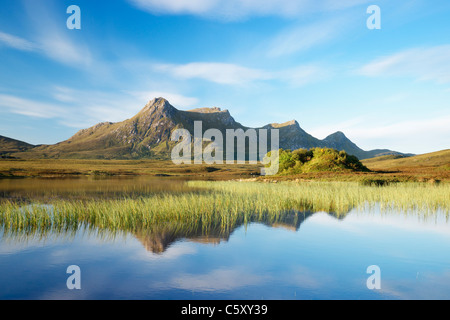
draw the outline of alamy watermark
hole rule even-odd
[[[367,280],[366,283],[368,289],[371,290],[375,290],[373,289],[380,290],[381,288],[381,270],[379,266],[375,265],[371,265],[366,269],[367,274],[371,274]]]
[[[279,167],[279,129],[249,129],[245,131],[242,129],[226,129],[225,137],[226,141],[224,142],[223,132],[218,129],[208,129],[203,134],[203,128],[202,121],[194,121],[194,136],[186,129],[177,129],[172,133],[171,140],[179,143],[172,149],[171,158],[174,164],[224,164],[224,160],[228,164],[244,164],[248,161],[249,164],[256,164],[260,163],[267,167],[261,169],[261,175],[274,175],[278,173]],[[268,134],[270,130],[270,149],[268,149]],[[209,144],[204,148],[202,147],[205,142]]]
[[[368,29],[372,30],[377,29],[381,29],[381,10],[379,6],[375,5],[372,5],[367,8],[367,14],[371,14],[367,20],[366,24]]]
[[[66,25],[69,30],[71,30],[75,29],[80,30],[81,28],[81,10],[79,6],[75,5],[71,5],[66,9],[67,14],[71,14],[68,18],[66,22]]]
[[[68,278],[66,282],[66,285],[69,290],[81,290],[81,270],[79,266],[75,265],[72,265],[67,268],[66,272],[67,274],[71,274]]]

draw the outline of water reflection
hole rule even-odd
[[[232,233],[243,225],[247,225],[256,222],[269,227],[278,228],[296,232],[300,229],[301,224],[314,214],[313,212],[305,212],[289,211],[275,216],[265,215],[262,216],[250,215],[253,219],[236,223],[230,228],[226,225],[218,225],[213,220],[209,224],[201,221],[196,224],[184,224],[180,222],[156,224],[154,226],[144,229],[138,229],[133,231],[123,230],[100,229],[94,226],[81,224],[68,225],[64,228],[39,228],[23,227],[20,224],[8,226],[4,225],[1,229],[2,241],[22,243],[37,241],[47,242],[47,240],[58,238],[69,239],[73,239],[76,235],[81,233],[88,236],[93,236],[106,241],[110,241],[127,234],[132,235],[141,242],[147,251],[158,254],[164,253],[172,244],[178,241],[186,239],[193,242],[216,245],[229,240]],[[44,205],[46,209],[49,205]],[[36,206],[33,208],[38,208],[41,206]]]
[[[83,228],[46,234],[43,238],[39,232],[29,233],[24,230],[0,236],[0,298],[89,299],[313,299],[421,299],[450,297],[449,266],[450,227],[444,214],[438,212],[424,220],[420,214],[395,212],[383,213],[377,208],[373,210],[353,210],[343,217],[323,212],[287,212],[276,219],[262,219],[236,225],[234,229],[180,227],[169,225],[156,228],[129,232]],[[83,291],[71,292],[65,288],[65,268],[72,264],[81,265],[83,272]],[[366,267],[373,264],[380,265],[383,274],[382,291],[369,291],[365,285],[367,280]],[[25,241],[21,247],[18,241]]]
[[[227,227],[221,228],[214,224],[208,225],[203,224],[195,225],[180,225],[162,226],[149,229],[136,231],[132,234],[142,243],[146,250],[155,253],[163,253],[174,243],[180,240],[185,239],[195,242],[206,244],[212,244],[216,245],[221,243],[229,241],[231,234],[237,229],[244,225],[255,222],[271,227],[284,229],[297,232],[304,221],[314,213],[310,212],[287,212],[279,215],[276,218],[267,216],[262,219],[256,219],[234,225],[231,229]]]
[[[49,179],[39,178],[11,179],[0,179],[0,200],[7,200],[21,202],[34,202],[45,201],[49,202],[55,200],[106,199],[112,199],[129,198],[134,199],[146,195],[161,193],[179,193],[196,191],[195,189],[186,185],[186,180],[175,179],[166,177],[165,178],[151,177],[116,177],[102,178],[88,177],[86,178]]]
[[[412,210],[398,211],[388,206],[369,205],[337,213],[315,212],[301,207],[291,211],[261,212],[256,213],[233,211],[229,214],[211,216],[199,214],[194,217],[177,215],[149,223],[143,228],[141,223],[127,223],[127,219],[135,215],[121,215],[123,208],[121,201],[108,201],[97,215],[89,217],[89,207],[81,207],[78,219],[73,218],[70,211],[59,221],[54,212],[65,209],[51,199],[120,199],[124,195],[138,198],[151,194],[192,193],[199,196],[209,191],[192,190],[181,181],[136,179],[88,181],[84,180],[35,180],[29,185],[25,179],[13,182],[0,181],[3,199],[19,203],[19,214],[6,216],[0,223],[0,299],[135,299],[405,299],[450,298],[450,256],[447,251],[450,244],[449,215],[445,212],[435,211],[423,213]],[[71,293],[65,286],[67,265],[79,264],[83,271],[83,290]],[[368,291],[366,267],[373,264],[379,265],[383,276],[382,291]],[[117,214],[121,223],[104,223],[99,219],[104,214]],[[142,216],[147,214],[148,204],[136,212],[135,201],[126,208]],[[182,197],[169,197],[175,201]],[[116,205],[113,211],[110,204]]]

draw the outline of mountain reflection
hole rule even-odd
[[[158,225],[149,228],[134,230],[116,230],[102,229],[92,226],[78,226],[78,228],[42,229],[35,229],[3,226],[1,232],[2,241],[8,241],[14,243],[24,243],[36,241],[46,241],[54,238],[69,240],[74,238],[79,234],[96,237],[108,241],[113,240],[120,236],[127,235],[132,235],[140,242],[147,251],[157,254],[162,254],[174,243],[178,241],[185,240],[206,244],[218,245],[222,242],[227,242],[234,231],[242,226],[246,226],[253,223],[257,223],[274,228],[282,228],[294,232],[298,232],[302,223],[316,213],[310,212],[289,211],[275,216],[264,216],[260,219],[253,219],[249,221],[243,221],[230,227],[199,223],[197,224],[169,223]],[[336,218],[342,218],[342,215],[329,214]]]
[[[252,223],[258,223],[275,228],[282,228],[291,231],[298,232],[302,223],[315,214],[312,212],[303,212],[293,211],[278,214],[277,216],[264,216],[260,219],[253,219],[249,221],[243,221],[230,227],[199,223],[197,224],[167,223],[143,229],[133,230],[114,230],[102,229],[92,226],[78,226],[78,228],[42,229],[37,229],[23,228],[11,226],[7,227],[3,226],[0,233],[2,240],[14,243],[23,243],[37,241],[45,241],[56,238],[68,240],[75,238],[79,234],[92,236],[109,241],[113,240],[120,236],[128,234],[133,236],[144,246],[147,251],[157,254],[162,254],[174,243],[181,240],[186,240],[199,243],[216,245],[229,240],[232,233],[237,229],[244,225],[246,226]],[[330,215],[337,218],[337,215],[331,214]],[[343,216],[339,214],[339,219]]]
[[[172,244],[180,240],[187,240],[199,243],[216,245],[222,242],[227,242],[234,231],[244,225],[252,223],[259,223],[272,228],[282,228],[294,232],[298,232],[302,223],[315,214],[312,212],[296,212],[292,211],[279,214],[277,217],[265,217],[265,219],[249,221],[240,224],[236,224],[232,229],[198,225],[194,228],[179,226],[169,226],[157,228],[149,230],[140,230],[132,234],[140,241],[147,251],[158,254],[164,253]],[[341,219],[343,216],[329,213],[330,216]]]

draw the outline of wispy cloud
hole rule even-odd
[[[60,123],[68,127],[75,128],[85,128],[104,121],[117,122],[127,119],[135,115],[149,101],[154,98],[163,97],[176,107],[190,107],[194,106],[198,103],[198,99],[194,97],[189,97],[174,93],[158,91],[124,91],[115,93],[77,89],[60,86],[55,86],[48,89],[50,102],[45,102],[37,100],[24,98],[12,95],[0,94],[0,108],[9,112],[35,118],[55,119]]]
[[[200,79],[218,84],[233,85],[246,85],[260,81],[279,81],[294,86],[301,86],[327,78],[331,75],[331,71],[318,65],[311,64],[298,66],[285,70],[275,71],[251,68],[235,64],[223,63],[215,63],[199,62],[180,65],[168,64],[158,64],[153,66],[153,70],[165,73],[178,80]]]
[[[294,87],[300,87],[308,84],[317,82],[325,80],[330,78],[333,74],[332,68],[327,68],[317,65],[311,64],[309,65],[303,65],[292,68],[288,70],[284,70],[277,73],[277,78],[289,84]]]
[[[171,280],[171,287],[187,290],[204,291],[233,290],[243,287],[257,285],[263,283],[271,277],[265,276],[259,276],[245,270],[235,269],[217,269],[205,274],[183,274]]]
[[[345,26],[348,25],[348,20],[340,17],[320,21],[307,25],[302,25],[289,28],[283,31],[270,41],[268,47],[268,57],[279,57],[289,55],[300,52],[306,51],[314,47],[336,40],[339,34],[341,34],[346,30]]]
[[[92,64],[92,57],[90,51],[86,46],[79,44],[75,44],[61,33],[55,30],[47,30],[39,33],[34,41],[32,41],[18,37],[14,35],[8,34],[0,31],[0,45],[5,45],[10,48],[17,50],[37,53],[47,57],[57,62],[78,67],[81,66],[85,67]]]
[[[164,64],[156,65],[154,66],[155,70],[162,72],[166,72],[179,79],[201,79],[221,84],[243,84],[259,80],[267,80],[272,78],[271,74],[262,70],[249,68],[234,64],[222,63],[217,63],[200,62],[196,63],[191,63],[182,65]]]
[[[55,30],[51,33],[46,33],[39,35],[38,40],[41,50],[48,57],[58,62],[69,65],[80,67],[80,66],[85,67],[90,66],[93,62],[90,50],[85,46],[78,43],[76,44],[62,34]]]
[[[399,76],[400,77],[411,77],[417,80],[434,81],[441,84],[450,82],[450,45],[442,45],[428,48],[416,48],[403,51],[387,56],[376,59],[358,69],[357,73],[365,76],[374,77]]]
[[[62,105],[39,102],[33,100],[25,99],[10,95],[0,94],[0,108],[6,109],[10,112],[17,114],[39,118],[52,118],[57,117],[66,111]]]
[[[53,90],[52,96],[59,101],[64,102],[65,110],[64,114],[61,114],[54,117],[62,124],[68,127],[79,128],[85,128],[104,121],[117,122],[127,119],[133,116],[153,97],[143,98],[124,91],[114,93],[108,92],[89,90],[83,90],[57,86]]]
[[[0,44],[6,45],[7,46],[11,48],[23,51],[33,51],[37,49],[36,45],[33,43],[25,39],[6,33],[0,31]]]
[[[361,4],[368,3],[368,0],[355,0],[341,1],[327,0],[323,1],[307,0],[286,0],[282,1],[276,0],[230,0],[226,1],[214,0],[193,0],[189,1],[169,0],[129,0],[129,2],[141,9],[154,14],[170,14],[175,15],[182,14],[186,14],[229,20],[235,20],[255,16],[272,16],[291,17],[302,16],[314,12],[334,11],[356,6]]]
[[[52,97],[56,100],[64,103],[68,103],[75,102],[77,99],[76,95],[77,95],[76,91],[70,88],[59,86],[55,86],[51,93]]]
[[[55,21],[60,21],[59,17],[55,10],[53,2],[22,0],[26,13],[24,21],[30,26],[25,39],[21,37],[0,31],[0,44],[4,44],[13,49],[33,52],[39,54],[57,62],[75,67],[86,67],[91,66],[93,61],[91,51],[84,41],[80,38],[76,39],[76,33],[69,34],[65,28],[65,25],[60,25]],[[29,28],[24,27],[25,30]]]
[[[171,0],[167,1],[153,0],[131,0],[129,1],[141,9],[156,13],[183,14],[191,14],[200,15],[205,14],[209,11],[216,7],[218,2],[217,0],[202,0],[180,1]]]

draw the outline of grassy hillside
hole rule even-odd
[[[17,140],[2,136],[0,136],[0,158],[8,158],[12,156],[12,154],[28,150],[34,147],[34,146],[25,142]]]
[[[450,170],[450,149],[436,152],[409,157],[389,156],[385,156],[368,159],[362,161],[369,169],[376,170],[389,170],[391,171],[396,170],[400,171],[415,170],[421,170],[421,169],[437,171],[442,170],[446,171]]]
[[[450,150],[443,150],[441,151],[425,154],[409,157],[386,156],[363,160],[362,163],[375,173],[380,177],[388,177],[399,180],[436,182],[441,181],[450,181]]]

